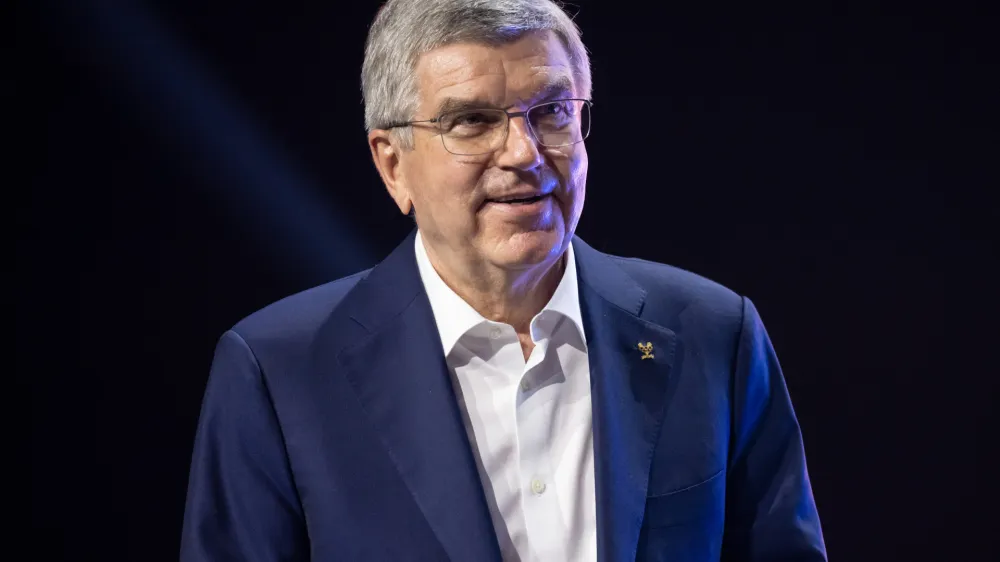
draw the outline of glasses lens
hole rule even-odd
[[[585,100],[557,100],[532,107],[527,114],[529,124],[539,143],[547,147],[556,147],[567,146],[581,142],[588,136],[590,125],[590,106]]]
[[[488,153],[496,149],[499,142],[505,131],[507,116],[504,111],[491,109],[474,109],[457,111],[444,113],[440,116],[438,124],[441,131],[445,147],[449,152],[460,155],[475,155]]]

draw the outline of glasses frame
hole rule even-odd
[[[581,98],[559,98],[538,103],[531,106],[522,111],[510,111],[499,108],[478,108],[482,110],[499,111],[506,115],[505,129],[500,141],[495,148],[484,152],[469,154],[451,152],[444,140],[445,132],[440,128],[440,123],[444,115],[458,111],[443,112],[435,118],[424,120],[414,120],[403,122],[391,123],[381,128],[385,130],[427,123],[431,123],[436,125],[443,144],[446,151],[457,156],[479,156],[492,153],[499,149],[506,141],[509,134],[510,123],[513,118],[519,117],[524,118],[529,132],[533,139],[540,145],[547,148],[560,148],[577,144],[587,139],[591,129],[589,121],[586,131],[580,140],[570,143],[559,145],[547,145],[542,143],[527,117],[527,114],[536,108],[554,103],[572,101],[583,102],[587,107],[588,116],[591,112],[594,104],[592,100]],[[476,109],[469,108],[460,111],[475,111]]]

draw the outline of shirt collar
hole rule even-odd
[[[446,284],[431,264],[419,231],[415,235],[415,252],[419,273],[431,306],[446,356],[448,356],[459,341],[469,330],[488,320],[475,310]],[[566,249],[566,264],[563,275],[552,296],[539,315],[549,311],[558,313],[572,321],[584,345],[586,344],[579,299],[577,271],[572,242]]]

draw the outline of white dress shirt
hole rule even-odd
[[[550,301],[530,322],[530,334],[535,346],[526,362],[513,326],[486,319],[447,286],[431,264],[418,231],[415,246],[417,266],[434,314],[489,507],[504,560],[526,562],[549,561],[586,562],[596,560],[596,513],[589,362],[578,293],[576,266],[572,246],[567,248],[565,272]]]

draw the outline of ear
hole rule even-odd
[[[398,139],[387,130],[375,129],[368,134],[368,142],[374,163],[389,193],[403,214],[410,214],[412,203],[400,159],[402,149],[399,145]]]

